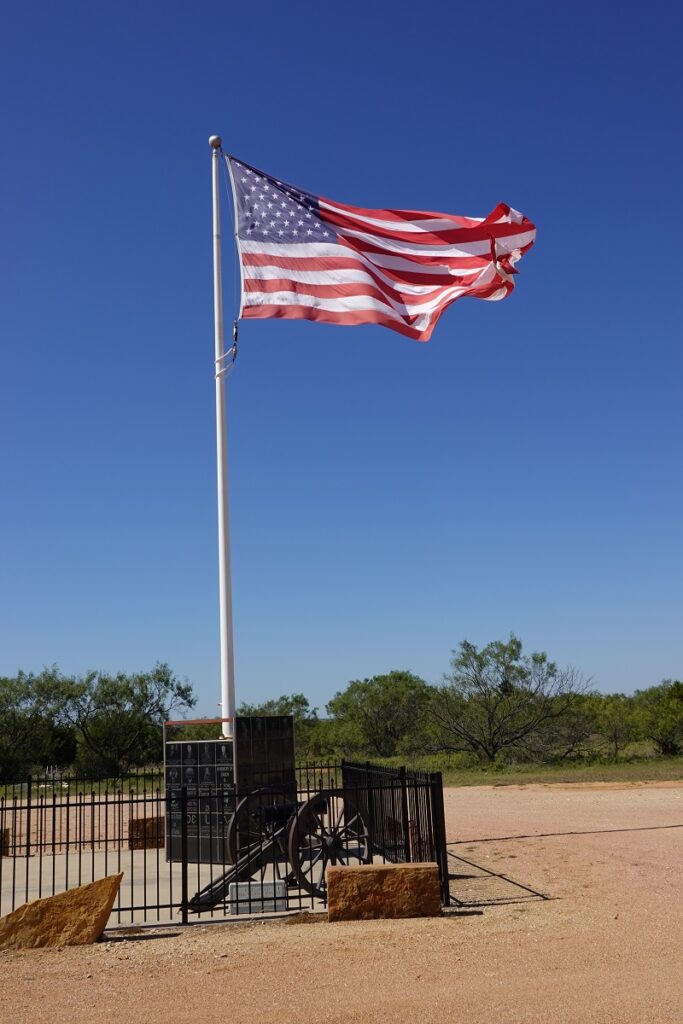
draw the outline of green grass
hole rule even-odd
[[[683,757],[672,758],[648,757],[617,762],[571,763],[563,765],[523,765],[465,766],[449,763],[447,758],[434,759],[430,758],[414,760],[409,766],[425,770],[442,771],[445,786],[511,785],[601,782],[683,781]]]
[[[491,766],[473,763],[469,756],[461,754],[443,754],[420,757],[403,756],[385,759],[371,758],[373,762],[397,767],[401,765],[425,771],[438,771],[442,773],[445,786],[455,787],[459,786],[551,784],[602,782],[608,783],[662,781],[683,781],[683,756],[668,758],[653,756],[649,745],[641,743],[631,745],[616,764],[597,755],[589,760],[547,765],[497,763]],[[93,785],[71,779],[64,787],[60,782],[41,791],[34,782],[33,796],[37,801],[41,793],[50,801],[53,795],[72,798],[78,793],[108,793],[123,792],[124,796],[143,795],[144,783],[142,778],[104,779]],[[26,798],[26,787],[4,787],[0,783],[0,796]],[[148,796],[152,794],[159,777],[152,778],[148,775],[146,780]]]
[[[66,800],[82,794],[89,796],[94,793],[96,798],[122,793],[125,797],[141,795],[146,790],[148,797],[152,796],[159,787],[163,792],[164,786],[161,769],[157,769],[155,775],[151,774],[119,778],[86,779],[71,779],[66,777],[52,782],[44,782],[40,776],[34,779],[31,789],[32,798],[36,803],[42,798],[49,802],[55,797]],[[27,783],[0,783],[0,797],[10,801],[13,797],[24,801],[29,793]]]

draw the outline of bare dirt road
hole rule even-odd
[[[0,1002],[3,1020],[17,1024],[65,1024],[69,1022],[196,1024],[262,1024],[263,1020],[328,1024],[367,1022],[502,1024],[582,1022],[600,1024],[683,1024],[683,783],[633,785],[486,787],[450,790],[446,793],[454,908],[442,919],[338,924],[265,922],[109,934],[96,947],[0,953]]]

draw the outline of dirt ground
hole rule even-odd
[[[83,1022],[163,1024],[261,1024],[265,1020],[322,1024],[459,1022],[507,1024],[581,1022],[587,1024],[683,1022],[683,782],[462,788],[446,791],[446,805],[454,907],[440,919],[329,924],[324,920],[222,924],[129,933],[109,932],[97,947],[0,953],[0,1002],[3,1020],[17,1024],[79,1024]]]

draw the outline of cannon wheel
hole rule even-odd
[[[317,898],[325,899],[326,894],[326,870],[329,865],[361,863],[372,863],[372,858],[367,825],[358,811],[346,808],[343,795],[322,792],[317,794],[301,805],[289,828],[288,843],[288,856],[294,877],[301,887]]]
[[[227,863],[236,864],[240,852],[257,849],[271,838],[274,830],[272,826],[265,825],[258,812],[264,807],[278,808],[288,803],[290,799],[284,789],[267,788],[262,793],[259,789],[238,801],[235,812],[229,818],[226,831]]]

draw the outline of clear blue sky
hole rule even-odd
[[[302,689],[319,707],[350,679],[404,667],[437,682],[462,637],[480,644],[516,632],[527,646],[582,669],[602,690],[629,690],[683,674],[682,370],[680,319],[682,15],[674,3],[366,3],[29,3],[4,6],[1,82],[1,458],[0,674],[57,662],[64,672],[143,669],[162,659],[196,686],[203,712],[214,712],[219,698],[209,134],[218,132],[235,155],[312,191],[361,206],[423,208],[483,217],[501,200],[524,212],[539,226],[536,246],[522,261],[515,295],[497,305],[464,299],[446,311],[429,344],[421,345],[380,327],[344,328],[300,321],[246,321],[229,395],[237,695],[250,701]],[[232,310],[234,257],[225,244],[226,313]]]

